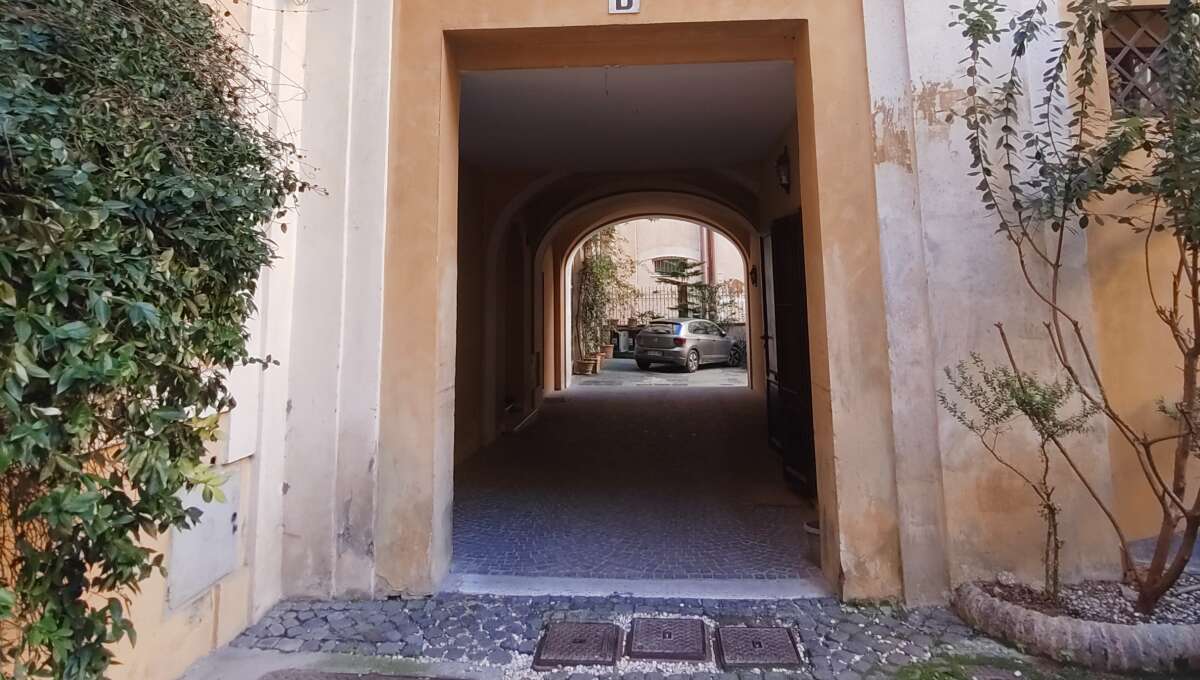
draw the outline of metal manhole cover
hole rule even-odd
[[[628,657],[635,659],[652,659],[702,662],[708,660],[706,626],[702,620],[692,619],[633,618],[631,625],[628,649]]]
[[[727,670],[747,668],[791,668],[801,666],[803,661],[789,629],[778,627],[719,627],[716,635],[718,661],[723,668]]]
[[[621,631],[615,624],[559,622],[550,624],[539,643],[533,662],[533,668],[539,671],[561,666],[584,666],[588,665],[615,666],[620,646]]]

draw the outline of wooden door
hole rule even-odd
[[[764,336],[767,380],[768,429],[771,443],[781,454],[785,479],[802,493],[815,500],[817,491],[815,444],[812,414],[812,394],[802,225],[799,214],[773,222],[769,234],[762,239],[763,245],[765,331]]]

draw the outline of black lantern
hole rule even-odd
[[[775,168],[778,182],[780,186],[786,193],[790,194],[791,185],[792,183],[790,157],[789,147],[785,147],[777,160]]]

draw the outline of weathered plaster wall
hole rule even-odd
[[[736,246],[726,237],[718,232],[713,233],[713,254],[710,259],[705,253],[706,227],[678,220],[666,218],[647,218],[617,225],[617,232],[624,239],[623,252],[635,262],[636,270],[633,278],[629,283],[640,289],[652,289],[660,286],[654,267],[654,259],[666,257],[683,257],[696,262],[712,260],[715,270],[714,284],[733,279],[745,282],[746,276],[742,257]]]
[[[950,586],[945,542],[946,526],[941,460],[938,448],[931,315],[918,177],[916,173],[916,133],[905,1],[886,0],[864,3],[874,124],[875,172],[886,295],[895,447],[900,545],[904,563],[904,594],[910,604],[944,601]]]
[[[1137,430],[1157,437],[1176,432],[1176,423],[1158,412],[1158,400],[1177,401],[1181,386],[1181,355],[1166,325],[1157,317],[1147,281],[1147,255],[1156,295],[1162,303],[1170,298],[1171,280],[1179,256],[1174,240],[1167,234],[1154,234],[1148,245],[1144,234],[1136,234],[1123,225],[1112,223],[1090,230],[1088,240],[1091,273],[1096,285],[1097,332],[1095,348],[1099,356],[1102,378],[1114,409]],[[1133,449],[1114,426],[1109,431],[1117,516],[1132,540],[1157,535],[1163,513]],[[1165,444],[1158,447],[1157,464],[1166,476],[1174,466],[1174,446]],[[1126,199],[1110,199],[1107,210],[1141,212],[1141,206],[1130,206]],[[1189,489],[1200,488],[1200,465],[1192,464]]]
[[[300,143],[324,193],[310,193],[302,199],[297,237],[295,295],[298,302],[292,321],[291,387],[284,513],[284,591],[289,595],[350,597],[374,592],[376,458],[379,412],[384,222],[387,150],[379,143],[387,134],[391,2],[387,0],[318,0],[307,5],[305,13],[322,19],[308,22],[306,64],[302,82],[306,94]]]
[[[995,222],[982,210],[972,182],[964,181],[970,168],[963,126],[946,123],[944,116],[962,97],[965,90],[961,38],[947,26],[954,14],[946,6],[917,2],[869,2],[876,172],[887,291],[897,467],[907,589],[914,600],[938,599],[947,585],[1010,570],[1035,581],[1039,576],[1042,525],[1021,483],[988,458],[976,442],[946,414],[934,408],[934,390],[945,385],[937,373],[977,350],[993,362],[1003,358],[993,323],[1005,322],[1023,369],[1049,372],[1055,365],[1040,327],[1045,315],[1025,286],[1012,253],[994,234]],[[1066,515],[1065,575],[1069,578],[1113,574],[1112,537],[1069,472],[1060,463],[1054,477]],[[1106,496],[1112,497],[1109,462],[1103,434],[1092,434],[1077,444],[1085,470]],[[1066,297],[1091,329],[1091,284],[1083,257],[1068,262]],[[1036,464],[1030,440],[1014,439],[1009,452],[1025,467]],[[887,33],[906,36],[902,44],[875,38]],[[1035,72],[1040,54],[1029,59]]]

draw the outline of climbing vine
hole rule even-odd
[[[0,619],[0,677],[103,678],[111,662],[110,644],[136,635],[126,615],[129,594],[164,561],[148,544],[159,533],[195,522],[199,512],[183,507],[180,492],[200,488],[206,498],[220,497],[220,477],[202,462],[205,444],[216,435],[217,414],[233,406],[225,385],[225,372],[249,361],[244,323],[254,310],[255,280],[273,256],[267,225],[284,213],[292,195],[307,188],[294,170],[294,149],[263,131],[256,121],[272,103],[236,38],[220,27],[212,9],[197,0],[0,0]]]

